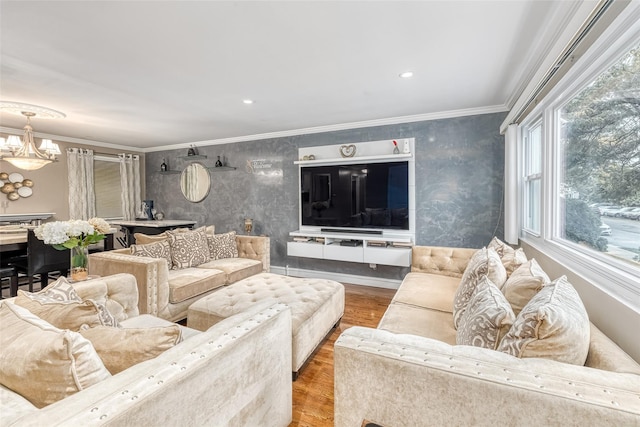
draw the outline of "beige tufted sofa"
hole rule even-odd
[[[170,270],[165,259],[131,255],[129,248],[91,254],[89,266],[90,274],[102,276],[125,272],[135,276],[139,287],[139,311],[172,321],[182,320],[187,317],[187,309],[194,302],[221,287],[262,272],[268,272],[270,268],[270,238],[263,236],[248,236],[236,235],[238,257],[212,260],[196,267],[174,270]]]
[[[288,308],[280,303],[255,310],[249,310],[228,319],[203,332],[182,327],[184,341],[153,359],[140,363],[64,399],[39,409],[18,394],[0,385],[0,426],[88,426],[98,425],[121,426],[143,425],[152,426],[166,425],[217,426],[226,425],[287,426],[292,418],[291,359],[291,314]],[[139,315],[137,301],[137,288],[134,276],[127,274],[120,274],[73,284],[82,299],[90,298],[105,305],[124,328],[139,328],[167,325],[168,321],[148,315]],[[3,305],[13,300],[3,300]]]
[[[386,426],[450,425],[640,425],[640,366],[592,324],[588,358],[584,367],[538,358],[519,359],[497,351],[477,347],[457,345],[452,310],[454,296],[467,262],[476,250],[417,246],[413,248],[412,271],[405,278],[376,329],[359,327],[350,328],[341,334],[334,347],[335,381],[335,426],[361,426],[364,419]]]

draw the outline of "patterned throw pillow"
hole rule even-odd
[[[32,293],[19,290],[14,303],[27,309],[32,313],[58,328],[76,331],[84,324],[92,326],[100,325],[118,327],[117,321],[104,305],[90,299],[83,301],[65,278],[63,276],[37,293]]]
[[[20,291],[18,292],[27,296],[31,299],[39,302],[43,304],[61,303],[82,302],[82,300],[77,293],[74,287],[69,283],[65,277],[61,277],[36,293],[31,293]]]
[[[516,250],[496,237],[494,237],[487,247],[493,249],[494,249],[499,256],[507,272],[508,276],[519,267],[519,266],[527,261],[526,256],[522,248]]]
[[[168,241],[163,240],[158,242],[141,245],[131,245],[130,250],[132,255],[144,257],[158,258],[162,258],[166,260],[168,265],[168,269],[172,269],[172,260],[170,246]]]
[[[561,362],[579,365],[584,365],[588,354],[590,338],[590,324],[586,310],[578,294],[564,275],[555,281],[545,286],[530,300],[517,317],[512,327],[499,344],[498,350],[519,358],[528,357],[546,358]]]
[[[145,244],[154,243],[162,241],[167,241],[169,237],[166,231],[155,235],[149,235],[142,233],[134,233],[133,237],[134,237],[136,244],[142,245]],[[214,224],[209,226],[203,226],[193,231],[196,231],[204,230],[207,235],[213,235],[215,230]],[[171,231],[175,233],[181,233],[188,232],[192,231],[189,228],[184,227],[180,228],[176,228]]]
[[[516,269],[507,280],[502,288],[502,292],[511,305],[515,315],[518,315],[523,308],[531,299],[535,295],[541,290],[544,285],[551,282],[547,274],[544,272],[535,259],[531,259]]]
[[[212,235],[214,236],[208,236],[208,242],[209,250],[212,259],[237,258],[238,256],[238,252],[236,240],[236,231],[232,231],[227,233]]]
[[[471,258],[464,272],[454,298],[453,314],[454,318],[454,326],[457,330],[461,318],[475,290],[476,285],[481,278],[486,275],[496,286],[502,287],[507,277],[505,269],[498,255],[493,249],[484,248],[477,251]]]
[[[197,266],[210,260],[210,254],[206,235],[204,231],[200,230],[180,233],[168,232],[173,269],[180,269]]]
[[[495,350],[500,342],[501,338],[505,335],[515,320],[515,316],[508,302],[502,292],[484,275],[477,284],[473,295],[460,320],[456,335],[456,345],[470,345]]]

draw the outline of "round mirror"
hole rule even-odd
[[[183,171],[181,175],[181,191],[186,199],[192,202],[200,202],[208,195],[210,188],[210,176],[209,172],[205,166],[199,163],[190,163]]]

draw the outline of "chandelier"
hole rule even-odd
[[[34,170],[39,169],[48,164],[53,162],[57,162],[57,155],[61,154],[59,147],[49,139],[43,139],[39,148],[36,148],[33,136],[33,129],[31,125],[31,118],[35,116],[40,116],[47,118],[65,117],[64,114],[47,108],[17,103],[2,102],[0,108],[4,111],[25,116],[27,120],[22,138],[15,135],[10,135],[6,140],[0,137],[0,159],[7,161],[19,169],[30,170]]]

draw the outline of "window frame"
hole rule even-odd
[[[544,139],[543,134],[545,127],[543,123],[542,117],[539,116],[529,125],[523,128],[522,137],[523,152],[521,165],[522,175],[522,189],[523,195],[521,203],[522,209],[522,226],[523,232],[533,236],[540,236],[542,228],[542,215],[543,211],[542,206],[543,182],[542,178],[543,174],[544,154],[543,143]],[[540,141],[539,148],[540,168],[539,172],[531,173],[530,168],[531,162],[528,158],[532,153],[531,135],[538,127],[540,130]],[[529,214],[531,213],[531,184],[535,181],[539,182],[537,206],[538,224],[537,230],[530,226]]]
[[[100,161],[114,163],[118,163],[120,162],[118,157],[111,156],[105,155],[94,155],[94,167],[96,161]],[[106,220],[122,220],[124,217],[122,213],[122,203],[121,201],[120,208],[121,208],[121,212],[119,216],[116,216],[102,217]],[[100,216],[99,215],[96,209],[96,215]],[[95,182],[94,183],[94,190],[95,188]],[[94,179],[95,180],[95,176]]]
[[[640,7],[628,15],[617,27],[609,29],[587,52],[521,123],[520,138],[523,141],[529,129],[542,119],[542,154],[541,229],[538,235],[526,229],[526,197],[524,177],[526,157],[524,145],[518,151],[520,168],[524,168],[519,175],[521,180],[519,200],[522,211],[520,217],[520,240],[583,276],[588,277],[590,282],[636,310],[640,311],[640,275],[637,267],[559,237],[561,233],[562,221],[560,207],[560,184],[562,176],[562,154],[560,148],[560,110],[574,97],[596,78],[616,62],[623,55],[640,42]]]

